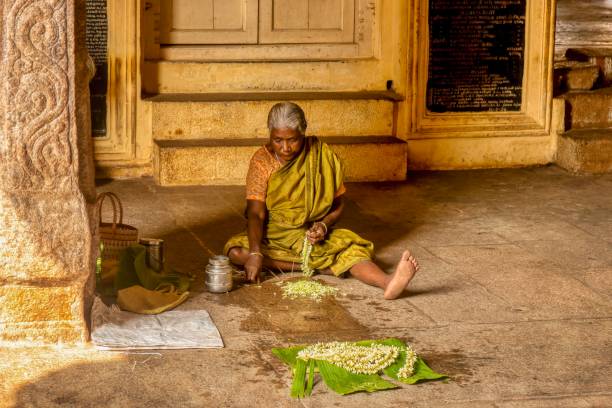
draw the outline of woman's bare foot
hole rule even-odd
[[[395,299],[405,290],[419,268],[418,263],[408,250],[404,251],[392,276],[384,291],[384,298],[388,300]]]

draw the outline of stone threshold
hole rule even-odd
[[[590,60],[590,58],[612,58],[612,47],[605,47],[593,47],[575,48],[571,48],[567,49],[565,55],[567,59],[577,61],[586,62]]]
[[[576,129],[572,129],[562,134],[565,137],[570,138],[578,140],[597,140],[608,141],[612,142],[612,126],[607,128],[594,128]]]
[[[314,91],[284,92],[270,91],[272,92],[234,92],[212,93],[175,93],[143,94],[141,98],[145,101],[156,102],[226,102],[249,101],[293,101],[316,100],[384,100],[396,102],[405,100],[404,96],[393,91],[354,91],[336,92]]]
[[[612,97],[612,87],[604,87],[596,89],[588,90],[570,90],[559,96],[564,97],[580,95],[588,95],[597,97],[610,98]]]
[[[269,139],[266,138],[243,138],[239,139],[189,139],[177,140],[155,139],[155,144],[161,148],[182,148],[205,147],[238,147],[261,146]],[[336,136],[334,137],[319,137],[320,140],[328,144],[337,145],[364,144],[406,144],[404,140],[390,136]]]

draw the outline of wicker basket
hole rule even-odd
[[[97,211],[100,222],[99,227],[100,240],[104,246],[103,251],[103,258],[107,260],[114,259],[118,259],[122,250],[130,246],[138,243],[138,230],[134,227],[123,223],[123,210],[121,202],[115,193],[109,192],[103,192],[97,197],[96,206]],[[113,223],[102,222],[102,206],[104,201],[108,196],[113,208]]]

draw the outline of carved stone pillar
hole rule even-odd
[[[93,157],[91,144],[85,41],[85,0],[0,0],[0,319],[0,341],[24,341],[30,344],[56,342],[68,343],[86,341],[88,337],[87,318],[93,291],[93,281],[97,241],[94,234],[92,211],[95,198]]]

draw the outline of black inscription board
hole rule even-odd
[[[427,109],[432,112],[472,112],[495,111],[520,111],[521,101],[524,55],[525,21],[526,0],[429,0],[429,57],[427,91]]]
[[[94,61],[96,68],[96,73],[90,84],[91,115],[92,127],[92,136],[106,136],[106,120],[107,106],[106,101],[107,95],[108,73],[107,50],[107,35],[108,29],[106,0],[86,0],[86,41],[88,52]]]

